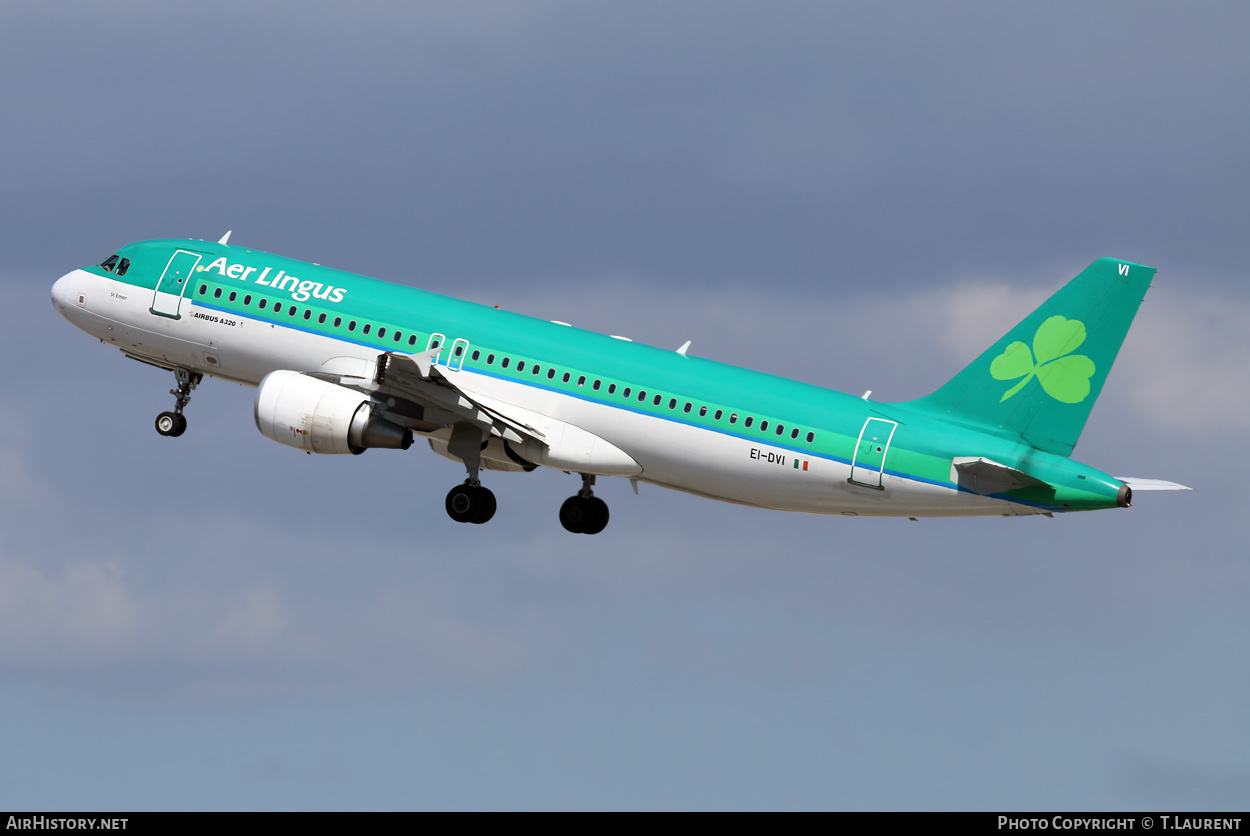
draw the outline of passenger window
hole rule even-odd
[[[554,379],[556,373],[554,368],[550,368],[547,373],[547,377],[549,380]],[[567,373],[564,378],[567,383],[568,377]]]
[[[744,426],[749,429],[753,423],[753,416],[747,416],[744,421]]]
[[[250,306],[252,299],[251,293],[244,296],[243,302],[244,306]]]
[[[261,298],[258,303],[258,307],[261,309],[265,309],[268,303],[268,300],[264,298]]]
[[[121,258],[116,271],[116,275],[120,277],[125,275],[130,265],[129,259],[125,258]]]
[[[646,397],[646,391],[641,389],[638,393],[638,401],[641,402],[645,401]]]
[[[282,309],[281,303],[274,302],[272,310],[275,314],[280,313]]]
[[[462,345],[457,345],[454,350],[454,356],[459,357],[462,355],[464,346]]]
[[[380,339],[384,338],[386,331],[386,327],[380,327],[377,333],[377,337]],[[365,333],[368,333],[368,329],[366,327]]]
[[[700,407],[699,413],[698,413],[700,417],[706,417],[708,411],[706,405]]]
[[[775,434],[779,436],[783,434],[784,430],[784,425],[778,424],[775,430]]]
[[[311,319],[311,315],[312,313],[311,309],[306,309],[303,318],[307,321]]]
[[[362,330],[362,335],[369,335],[371,330],[371,324],[367,323],[363,325]]]
[[[341,326],[342,322],[342,318],[337,316],[336,316],[333,323],[333,327],[337,329]]]
[[[566,384],[570,382],[571,376],[569,372],[565,372],[562,377],[562,382]]]
[[[769,422],[767,420],[763,420],[760,424],[760,432],[764,432],[767,430]]]
[[[738,418],[738,413],[732,413],[729,418],[729,424],[735,424]]]
[[[587,378],[583,375],[579,376],[577,384],[579,387],[584,386]],[[595,388],[597,389],[598,387],[596,384]]]
[[[495,359],[495,355],[493,353],[489,353],[486,361],[487,365],[492,365]]]
[[[814,440],[814,432],[808,432],[806,436],[806,441],[811,444]]]
[[[409,336],[408,343],[409,346],[415,346],[418,337],[414,334]]]
[[[502,360],[501,365],[504,369],[508,368],[511,359],[505,356]]]
[[[596,379],[593,383],[592,388],[593,390],[597,391],[600,389],[601,383],[600,379]],[[610,386],[609,394],[611,394],[611,388]]]
[[[794,428],[791,432],[791,439],[797,439],[799,434],[799,428]]]
[[[713,417],[717,421],[721,420],[723,414],[723,410],[717,409]]]
[[[653,405],[657,406],[661,404],[662,400],[662,395],[655,395],[653,401]]]
[[[626,387],[622,393],[623,398],[628,399],[630,396],[632,391],[630,387]]]
[[[400,342],[402,336],[402,332],[396,331],[393,337],[393,341],[397,343]]]
[[[318,317],[318,323],[323,324],[327,321],[327,316],[325,313],[321,313]]]
[[[616,384],[612,383],[614,384],[609,384],[608,394],[614,394],[616,389]],[[599,380],[596,380],[594,388],[597,389],[599,388]]]
[[[291,305],[288,310],[288,315],[294,317],[298,311],[297,306]]]
[[[471,361],[478,361],[481,354],[479,350],[474,350],[471,356]]]
[[[119,257],[117,254],[112,255],[99,265],[103,269],[108,272],[113,272],[114,269],[118,261]]]
[[[228,297],[228,302],[233,302],[237,299],[237,294],[235,291],[231,291]]]
[[[525,367],[525,361],[518,361],[516,368],[518,372],[524,371]]]
[[[692,409],[692,405],[690,402],[686,402],[683,409],[684,413],[690,413]]]
[[[677,402],[675,398],[671,398],[668,404],[668,408],[671,410],[675,409]]]
[[[213,297],[215,299],[219,299],[223,293],[222,288],[219,287],[214,290]]]
[[[207,284],[201,284],[199,290],[199,295],[205,295],[207,292]]]
[[[354,320],[350,320],[348,327],[349,333],[355,330],[357,326],[357,322]]]

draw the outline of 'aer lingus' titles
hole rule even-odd
[[[224,255],[204,267],[196,269],[201,272],[216,272],[221,276],[247,282],[253,272],[261,271],[252,281],[256,284],[291,293],[293,300],[302,302],[312,298],[338,303],[343,301],[346,290],[318,282],[302,280],[281,270],[269,278],[273,268],[267,267],[262,269],[237,263],[231,264]]]

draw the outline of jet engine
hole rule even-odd
[[[257,426],[263,435],[282,444],[310,452],[330,454],[358,454],[371,447],[406,449],[414,442],[411,430],[383,418],[376,404],[363,393],[290,370],[278,370],[270,373],[261,381],[256,398],[254,414]]]

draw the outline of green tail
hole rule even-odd
[[[980,430],[1020,440],[1042,450],[1068,457],[1074,448],[1155,272],[1155,268],[1104,257],[1093,263],[945,385],[931,395],[906,404],[911,407]]]

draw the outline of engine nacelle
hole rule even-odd
[[[406,449],[414,442],[411,430],[380,417],[370,397],[357,391],[290,370],[279,370],[270,373],[261,381],[255,401],[255,421],[261,433],[272,440],[297,449],[324,454],[358,454],[371,447]]]

